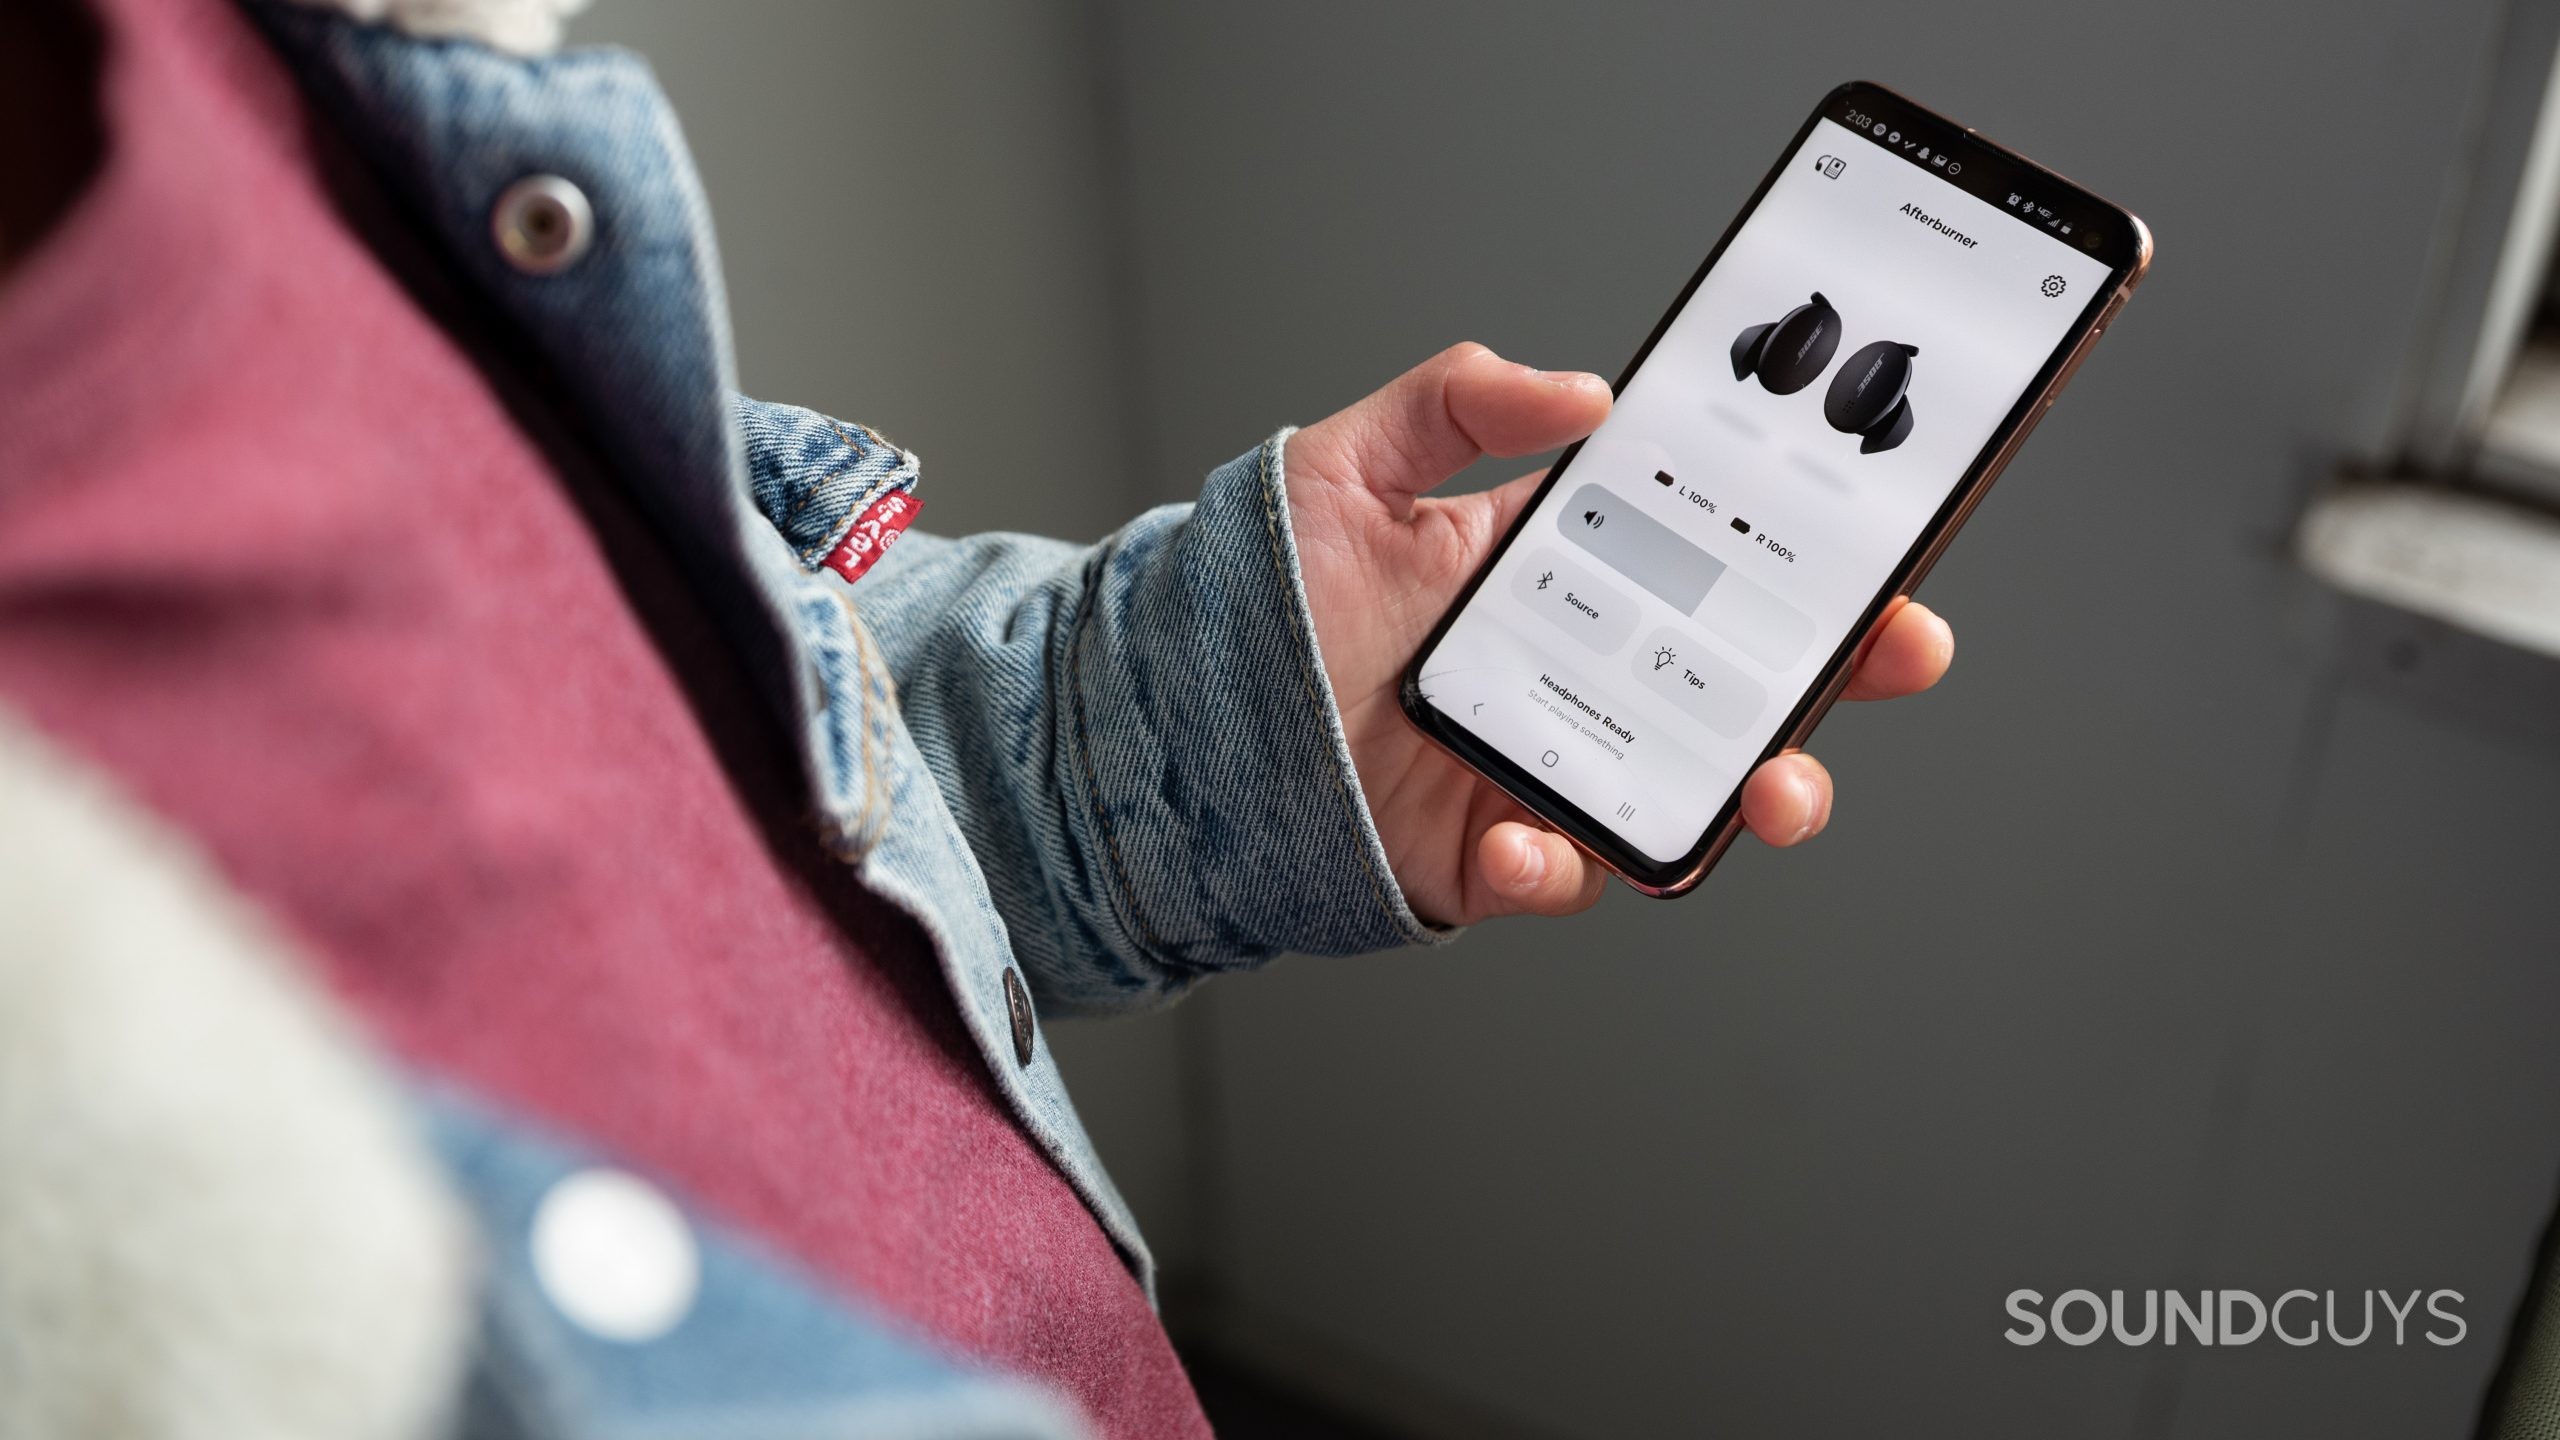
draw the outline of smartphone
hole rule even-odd
[[[1414,724],[1646,894],[1668,898],[1695,888],[1739,832],[1741,783],[1765,759],[1802,744],[1844,686],[1857,651],[1894,601],[1915,589],[2147,271],[2150,232],[2134,214],[1880,86],[1856,82],[1832,91],[1807,120],[1621,375],[1609,420],[1565,454],[1405,672],[1401,700]]]

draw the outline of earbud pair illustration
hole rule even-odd
[[[1877,341],[1856,349],[1831,382],[1824,401],[1824,417],[1836,430],[1861,436],[1861,453],[1872,454],[1899,446],[1911,433],[1913,418],[1907,395],[1916,347],[1893,341]],[[1807,304],[1796,307],[1775,323],[1748,327],[1732,344],[1731,357],[1737,382],[1757,375],[1764,387],[1775,394],[1792,394],[1808,386],[1829,364],[1840,342],[1841,316],[1818,291]]]

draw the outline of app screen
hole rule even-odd
[[[1689,853],[2110,273],[2067,242],[1826,120],[1819,121],[1623,390],[1611,415],[1562,473],[1418,672],[1424,700],[1661,864]]]

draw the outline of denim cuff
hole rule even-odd
[[[1158,511],[1132,525],[1102,551],[1069,653],[1073,740],[1086,793],[1082,797],[1128,937],[1141,951],[1177,972],[1238,968],[1280,952],[1340,955],[1446,940],[1452,932],[1423,923],[1404,900],[1365,801],[1309,612],[1282,472],[1287,430],[1211,473],[1195,506]]]

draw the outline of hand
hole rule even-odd
[[[1505,913],[1571,914],[1596,902],[1608,873],[1601,865],[1424,737],[1403,715],[1397,694],[1402,670],[1536,488],[1536,474],[1478,494],[1443,498],[1424,495],[1480,457],[1535,453],[1580,439],[1608,415],[1611,391],[1597,375],[1537,372],[1470,343],[1444,352],[1354,405],[1291,436],[1285,451],[1286,482],[1314,623],[1361,781],[1396,877],[1419,916],[1436,923],[1461,924]],[[1856,662],[1847,698],[1884,698],[1925,690],[1945,674],[1954,652],[1950,627],[1923,605],[1898,601]],[[1742,815],[1752,834],[1776,846],[1797,844],[1822,830],[1834,803],[1829,773],[1810,755],[1789,751],[1758,767],[1742,788]]]

